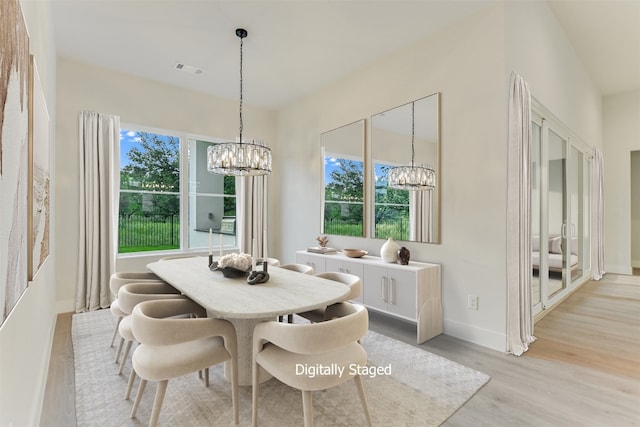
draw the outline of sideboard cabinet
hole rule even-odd
[[[443,328],[441,294],[441,265],[411,261],[408,265],[403,265],[384,262],[380,257],[368,256],[360,258],[349,258],[341,253],[333,254],[317,254],[299,250],[296,254],[296,262],[312,266],[316,273],[328,271],[339,271],[354,274],[361,278],[363,286],[363,293],[357,301],[374,310],[415,323],[417,327],[417,342],[422,343],[442,333]]]

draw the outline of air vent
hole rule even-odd
[[[196,75],[203,75],[205,71],[201,68],[186,64],[182,62],[176,62],[174,68],[177,70],[185,72]]]

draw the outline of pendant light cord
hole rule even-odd
[[[413,169],[414,165],[415,151],[414,145],[415,133],[415,102],[412,102],[412,131],[411,147],[412,151],[411,162],[411,166]]]
[[[240,36],[240,93],[239,116],[239,124],[240,144],[244,143],[243,142],[242,134],[243,132],[243,116],[242,112],[243,102],[243,40],[244,36]]]

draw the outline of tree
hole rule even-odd
[[[409,197],[409,192],[406,190],[398,190],[387,187],[388,180],[387,178],[390,166],[380,166],[381,175],[376,183],[375,194],[375,201],[376,207],[374,215],[376,224],[383,222],[385,220],[396,220],[402,217],[408,217]]]
[[[179,193],[179,180],[180,176],[179,159],[179,138],[172,136],[159,135],[139,131],[139,145],[131,148],[126,155],[130,163],[121,169],[121,189],[125,189],[158,192]],[[179,196],[168,194],[139,194],[123,193],[128,197],[121,197],[120,214],[146,213],[145,214],[170,216],[179,214]]]
[[[362,223],[363,215],[363,163],[345,159],[341,159],[338,163],[338,169],[334,170],[330,173],[330,181],[325,188],[325,220],[335,220],[339,219],[349,223]]]

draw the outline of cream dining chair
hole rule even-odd
[[[339,282],[349,286],[351,292],[342,301],[349,301],[354,299],[361,295],[362,291],[362,284],[360,278],[357,276],[352,274],[340,272],[323,272],[315,275],[319,277]],[[321,322],[325,320],[325,312],[327,308],[322,308],[296,314],[312,322]]]
[[[289,264],[282,264],[277,267],[282,268],[289,270],[305,274],[312,275],[315,273],[313,267],[305,264],[295,263],[291,263]],[[289,314],[287,319],[289,323],[293,323],[293,314]],[[279,321],[283,321],[285,316],[279,316]]]
[[[134,370],[142,380],[130,416],[134,418],[148,380],[159,382],[149,423],[150,427],[156,427],[169,380],[174,378],[205,369],[216,364],[229,360],[231,365],[232,404],[235,424],[239,421],[238,398],[237,344],[235,329],[232,324],[226,320],[206,317],[206,311],[192,300],[156,300],[139,303],[135,308],[132,315],[132,327],[134,335],[140,343],[134,352],[132,360]],[[197,317],[186,317],[189,313]]]
[[[119,324],[123,317],[128,314],[123,313],[120,307],[120,303],[117,298],[118,292],[121,287],[128,283],[138,282],[161,283],[165,282],[152,272],[117,272],[111,275],[109,286],[110,288],[112,301],[110,305],[110,310],[114,317],[116,317],[116,324],[111,338],[110,347],[113,347],[115,339],[118,333]],[[118,360],[120,352],[116,352],[116,363]]]
[[[125,364],[133,342],[137,340],[132,332],[130,315],[137,304],[145,301],[161,299],[165,299],[188,298],[180,294],[180,292],[170,285],[166,283],[135,282],[137,283],[128,283],[120,288],[118,294],[118,299],[120,302],[120,307],[125,316],[120,322],[119,327],[119,333],[121,337],[121,341],[118,347],[117,354],[121,350],[124,343],[124,353],[118,371],[119,376],[122,372],[123,368]]]
[[[367,353],[358,341],[368,331],[368,312],[364,306],[343,302],[328,307],[324,315],[331,319],[321,323],[305,324],[291,324],[272,321],[260,323],[255,327],[253,340],[252,411],[252,425],[256,427],[258,423],[259,373],[259,365],[276,378],[289,386],[302,391],[304,422],[305,427],[313,426],[313,410],[312,391],[324,390],[338,385],[354,377],[363,408],[366,424],[371,426],[371,420],[362,379],[351,366],[365,366],[367,362]],[[295,367],[302,365],[319,365],[344,367],[343,375],[301,376]]]

